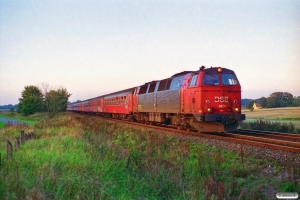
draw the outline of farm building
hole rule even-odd
[[[263,108],[261,107],[263,106],[259,103],[256,103],[256,101],[253,105],[253,109],[256,110]]]

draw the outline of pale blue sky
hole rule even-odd
[[[25,85],[38,85],[42,83],[66,87],[72,95],[70,101],[82,100],[139,85],[154,80],[164,79],[176,73],[187,70],[196,70],[201,66],[222,66],[235,71],[242,85],[242,98],[259,98],[263,96],[268,97],[272,92],[281,91],[289,92],[296,96],[300,96],[299,78],[300,74],[300,0],[287,0],[215,1],[164,0],[134,1],[121,0],[117,1],[108,1],[35,0],[18,1],[6,0],[0,0],[0,104],[17,104]]]

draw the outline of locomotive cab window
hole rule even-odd
[[[218,85],[220,83],[220,79],[219,74],[217,74],[205,73],[203,79],[203,83],[207,85]]]
[[[237,81],[236,77],[232,74],[222,74],[222,83],[225,85],[237,85],[238,82]]]
[[[192,78],[190,82],[190,86],[195,86],[197,82],[198,76],[198,74],[196,74],[192,76]]]

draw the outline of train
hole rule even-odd
[[[107,94],[99,96],[89,99],[68,104],[67,109],[69,111],[98,115],[104,117],[120,119],[149,124],[160,124],[174,126],[180,129],[201,132],[228,132],[237,130],[239,121],[245,120],[245,115],[241,113],[241,86],[234,71],[221,67],[211,67],[207,68],[203,66],[195,71],[183,71],[163,80],[155,80],[142,85]]]

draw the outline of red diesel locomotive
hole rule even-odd
[[[165,124],[170,124],[176,126],[180,129],[195,130],[202,132],[225,132],[237,130],[238,121],[245,120],[245,115],[241,113],[241,87],[234,71],[225,68],[217,67],[205,68],[203,65],[198,71],[186,71],[176,74],[169,78],[161,80],[149,82],[139,86],[97,97],[79,102],[69,104],[67,110],[93,114],[113,118],[126,119],[139,122],[152,124],[156,123]]]

